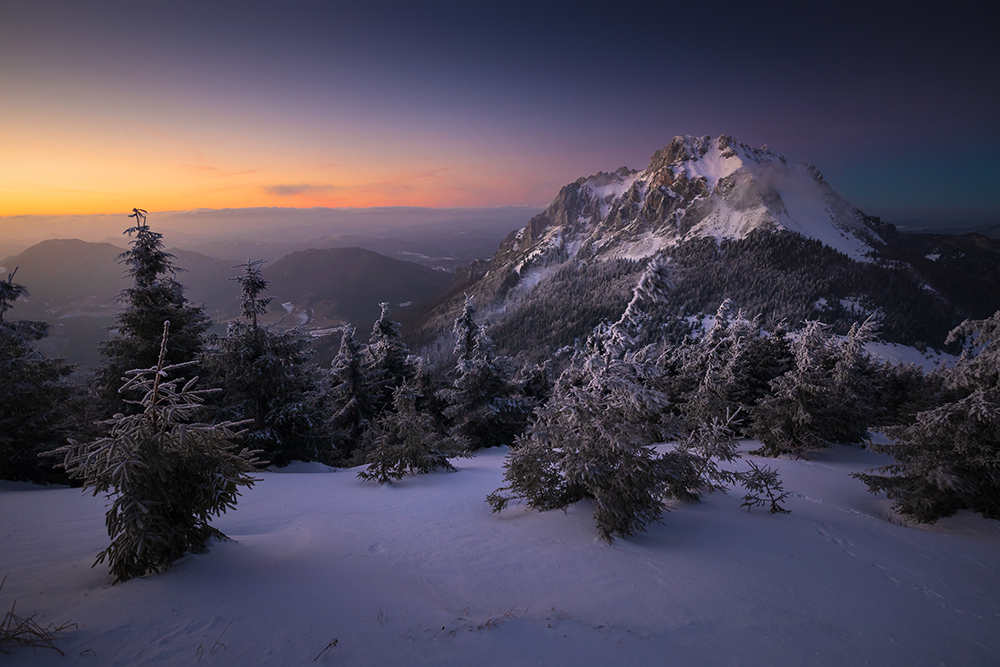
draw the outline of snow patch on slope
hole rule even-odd
[[[609,260],[613,258],[620,259],[639,260],[657,254],[665,245],[664,239],[655,235],[651,232],[647,232],[634,241],[622,244],[615,249],[612,253],[607,256]]]

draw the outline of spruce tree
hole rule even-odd
[[[362,452],[362,440],[377,415],[372,393],[371,381],[365,365],[366,346],[354,338],[355,328],[347,324],[343,330],[339,351],[331,366],[328,394],[330,413],[327,424],[339,460],[350,465],[363,463],[363,459],[355,459],[355,452]]]
[[[948,396],[936,407],[918,413],[913,424],[892,427],[884,431],[894,441],[887,444],[872,443],[871,450],[894,457],[896,462],[868,474],[861,473],[853,475],[865,482],[873,493],[884,493],[894,502],[894,510],[922,522],[932,522],[965,508],[982,513],[986,518],[1000,519],[1000,310],[989,319],[965,322],[949,333],[948,344],[973,338],[973,353],[965,351],[953,368],[941,371]]]
[[[712,326],[702,337],[695,339],[688,338],[672,352],[669,366],[675,370],[676,376],[672,382],[672,394],[678,402],[678,411],[686,418],[689,428],[718,419],[726,419],[726,415],[751,408],[769,393],[770,382],[788,370],[792,361],[792,354],[782,325],[767,335],[761,328],[759,315],[751,320],[740,310],[732,317],[730,300],[726,299],[719,307]]]
[[[273,331],[258,322],[258,316],[264,314],[271,299],[260,296],[267,288],[267,282],[260,273],[263,260],[249,261],[236,267],[245,269],[243,275],[233,278],[242,286],[240,299],[243,318],[230,324],[225,336],[211,338],[201,359],[215,386],[221,388],[219,407],[223,419],[251,419],[247,437],[251,447],[262,450],[272,463],[283,466],[293,459],[331,461],[332,448],[322,429],[320,380],[319,371],[312,362],[309,338],[299,330]]]
[[[33,343],[46,335],[48,326],[45,322],[4,320],[3,315],[12,307],[15,300],[28,294],[24,286],[14,282],[15,270],[4,280],[0,280],[0,398],[0,479],[41,482],[63,481],[65,477],[39,457],[39,453],[52,449],[65,439],[69,418],[67,406],[76,391],[65,379],[73,372],[73,366],[61,358],[47,359],[37,349]]]
[[[524,395],[522,388],[515,382],[513,366],[506,357],[498,357],[495,353],[493,343],[483,328],[476,323],[473,297],[467,295],[463,313],[455,320],[454,331],[457,337],[455,349],[457,364],[452,372],[453,382],[438,393],[447,403],[444,413],[450,424],[449,433],[456,442],[470,450],[494,446],[513,444],[516,437],[524,431],[534,403]]]
[[[365,349],[365,373],[368,377],[372,407],[376,415],[386,408],[392,408],[394,390],[405,382],[414,378],[416,370],[402,337],[400,324],[390,319],[390,311],[388,303],[380,303],[381,313],[379,319],[375,322],[368,345]]]
[[[548,403],[536,409],[529,430],[515,442],[505,462],[504,486],[486,499],[497,513],[513,500],[523,499],[529,508],[543,510],[560,509],[585,498],[594,499],[594,516],[601,538],[611,543],[615,535],[629,536],[658,520],[665,508],[663,499],[683,464],[678,457],[660,456],[651,447],[676,432],[676,424],[665,415],[669,400],[662,388],[660,371],[648,347],[637,351],[629,349],[645,320],[639,303],[645,298],[661,298],[670,286],[669,273],[655,259],[634,291],[633,298],[617,323],[598,326],[585,349],[578,349],[569,367],[559,376]]]
[[[96,381],[107,414],[115,413],[132,404],[123,404],[119,389],[126,370],[137,368],[150,368],[157,363],[160,346],[160,334],[164,321],[171,320],[174,332],[167,360],[167,364],[178,364],[194,360],[202,349],[203,336],[210,326],[210,320],[201,307],[190,304],[184,295],[184,287],[173,278],[180,269],[172,264],[173,255],[163,250],[162,235],[151,230],[146,223],[146,211],[134,208],[130,216],[137,223],[123,232],[131,237],[130,249],[119,256],[119,263],[125,265],[125,275],[133,279],[134,284],[120,293],[118,300],[123,309],[114,317],[113,337],[99,346],[103,362],[97,373]]]
[[[242,434],[240,421],[209,424],[190,422],[208,390],[193,390],[196,378],[183,382],[180,371],[189,371],[194,362],[167,364],[169,322],[164,323],[158,360],[152,368],[129,370],[122,394],[141,396],[130,414],[117,413],[108,423],[110,434],[85,444],[74,441],[53,451],[71,478],[82,480],[84,489],[106,494],[112,500],[105,518],[111,545],[99,554],[95,564],[108,561],[116,583],[161,570],[187,552],[199,552],[210,537],[225,538],[208,520],[235,507],[241,487],[251,487],[256,480],[250,475],[258,469],[257,452],[244,448],[238,451],[235,442]]]
[[[879,368],[864,348],[864,344],[873,338],[876,326],[870,318],[862,325],[855,324],[844,342],[838,344],[819,322],[807,322],[794,345],[795,366],[772,382],[771,393],[752,410],[753,420],[751,432],[763,445],[753,453],[768,456],[788,455],[802,458],[810,450],[828,447],[834,443],[850,444],[868,442],[870,438],[868,429],[876,420],[875,403],[878,387]]]
[[[595,507],[594,518],[601,538],[610,543],[616,535],[627,537],[660,520],[667,498],[696,499],[705,491],[724,490],[729,483],[749,481],[748,491],[753,484],[774,484],[751,473],[730,473],[717,464],[738,459],[733,431],[733,415],[700,424],[672,449],[659,454],[654,446],[678,434],[680,424],[669,413],[668,381],[654,345],[635,348],[649,322],[641,306],[647,301],[662,301],[673,287],[670,265],[656,258],[648,265],[619,321],[598,326],[585,346],[577,349],[569,366],[559,376],[548,402],[536,409],[527,432],[512,447],[505,462],[504,485],[486,498],[495,512],[502,511],[510,502],[523,500],[528,508],[541,510],[562,509],[580,500],[591,499]]]
[[[367,469],[358,473],[358,478],[383,483],[400,479],[407,474],[425,474],[437,469],[457,471],[448,458],[463,455],[462,451],[444,436],[431,416],[417,410],[417,391],[409,382],[395,389],[392,409],[384,411],[365,437],[371,442],[365,448]]]

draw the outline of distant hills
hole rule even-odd
[[[297,252],[264,267],[264,276],[271,281],[268,294],[274,298],[266,322],[282,327],[304,324],[319,334],[346,321],[355,325],[364,338],[379,315],[379,302],[386,301],[398,310],[433,299],[453,281],[450,273],[391,258],[360,248],[335,248]],[[29,296],[17,302],[8,317],[48,321],[51,325],[50,336],[41,344],[44,352],[87,364],[97,360],[95,345],[105,338],[117,306],[114,298],[129,284],[116,260],[124,249],[107,243],[91,243],[72,239],[44,241],[0,262],[5,274],[17,268],[16,281],[28,287]],[[222,323],[238,315],[238,284],[228,279],[240,273],[232,260],[220,260],[191,251],[170,249],[176,266],[185,270],[175,278],[187,287],[186,294],[191,301],[202,303],[215,321]]]

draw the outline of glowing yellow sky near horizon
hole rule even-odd
[[[521,205],[550,200],[555,193],[549,184],[523,169],[524,156],[507,155],[488,141],[469,142],[442,132],[440,128],[379,125],[378,119],[321,119],[284,114],[268,117],[266,113],[240,114],[230,108],[167,108],[147,121],[142,114],[85,99],[83,104],[49,108],[23,102],[17,110],[0,113],[0,216],[41,215],[78,215],[118,213],[136,206],[152,211],[257,207],[354,207],[399,206],[444,207]]]
[[[159,211],[201,208],[234,208],[268,206],[299,207],[327,206],[332,207],[407,206],[446,207],[521,204],[526,193],[487,165],[469,164],[467,160],[415,159],[389,164],[358,160],[354,164],[326,163],[317,155],[286,155],[278,151],[244,155],[238,145],[203,151],[171,145],[171,141],[147,131],[147,137],[112,138],[101,136],[65,138],[40,133],[23,133],[6,141],[0,151],[0,216],[43,214],[86,214],[115,213],[136,206]]]

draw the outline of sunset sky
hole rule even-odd
[[[893,222],[1000,218],[1000,90],[995,32],[998,17],[951,2],[937,14],[914,15],[913,4],[762,3],[335,2],[90,1],[4,0],[0,5],[0,216],[119,213],[138,205],[153,212],[202,208],[424,206],[428,207],[545,206],[568,181],[618,166],[645,167],[651,154],[677,134],[729,134],[756,147],[766,143],[792,160],[813,162],[850,202]]]

